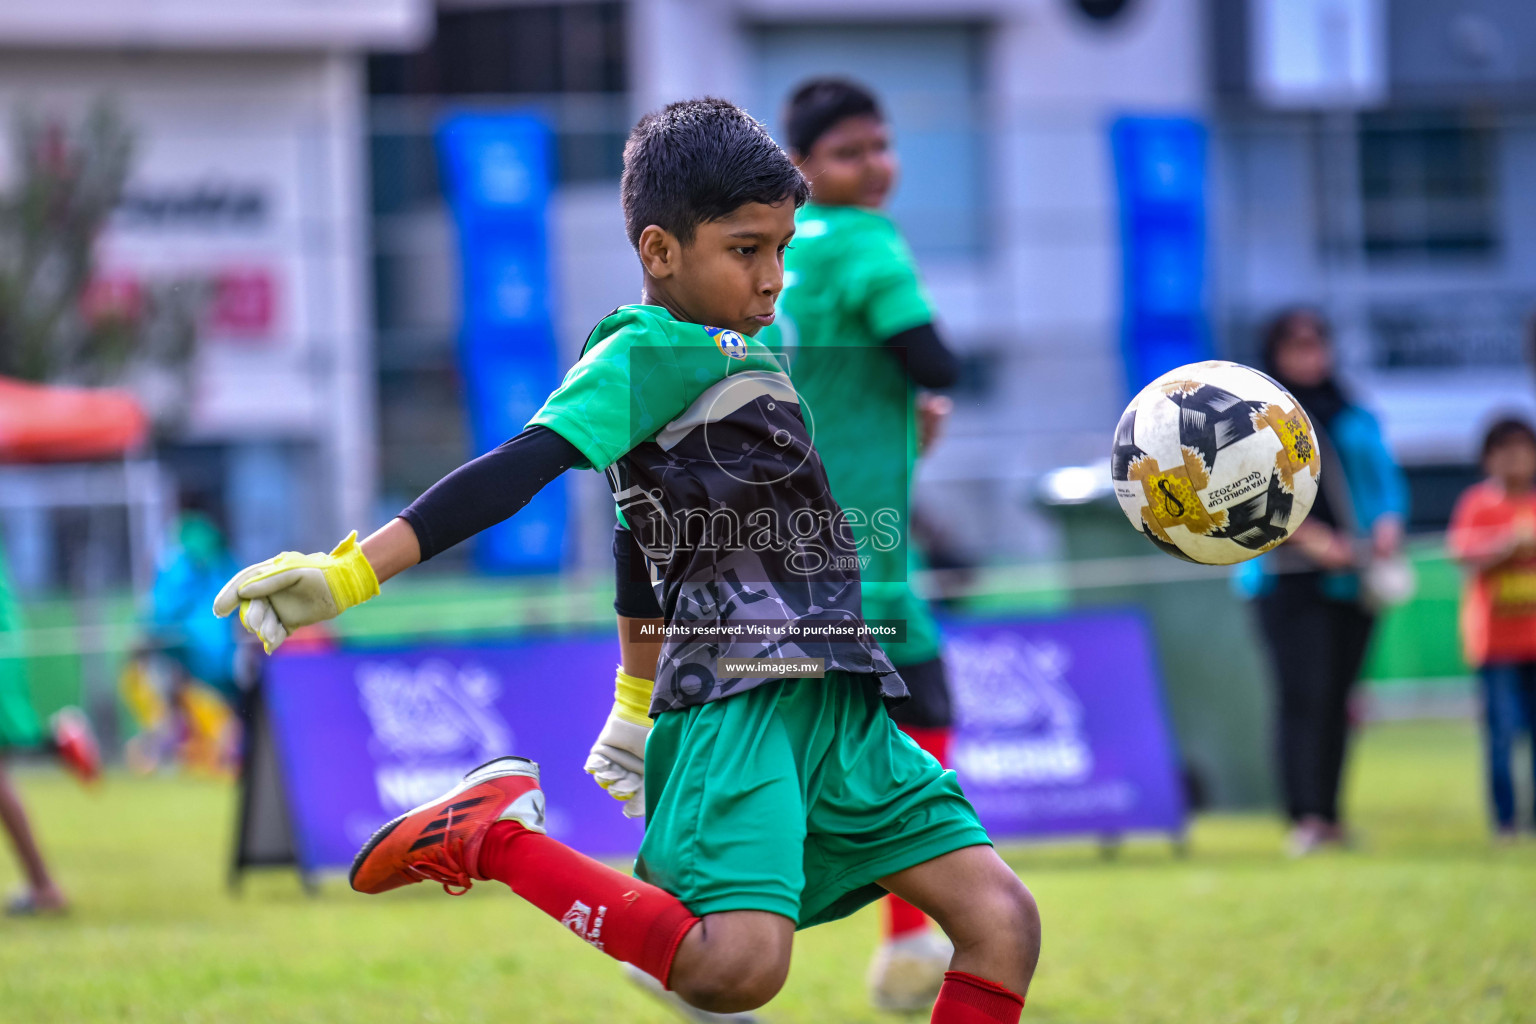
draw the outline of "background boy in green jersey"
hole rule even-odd
[[[589,859],[545,836],[536,765],[502,757],[470,773],[458,788],[383,827],[356,857],[353,888],[373,894],[427,879],[461,891],[477,880],[498,879],[603,952],[640,968],[703,1010],[733,1012],[760,1006],[784,984],[795,929],[844,916],[887,891],[898,892],[936,918],[955,943],[954,962],[931,1018],[941,1024],[1016,1023],[1038,954],[1038,915],[1029,893],[995,853],[952,776],[896,729],[883,705],[907,692],[883,652],[860,632],[858,571],[842,556],[853,544],[802,419],[792,385],[754,334],[772,322],[796,209],[808,195],[804,179],[756,121],[723,100],[681,102],[642,119],[628,140],[621,191],[629,233],[645,274],[642,303],[618,309],[594,329],[581,358],[522,434],[448,476],[360,545],[352,535],[329,554],[286,553],[238,573],[215,602],[274,649],[294,628],[331,617],[377,594],[379,582],[517,511],[546,482],[571,467],[602,469],[656,581],[666,624],[693,630],[663,639],[652,695],[619,691],[610,725],[655,721],[635,755],[646,760],[647,830],[632,878]],[[826,678],[785,678],[729,658],[820,658]],[[777,627],[765,638],[737,629],[755,622]]]
[[[935,331],[935,314],[908,247],[891,220],[879,212],[895,186],[898,164],[877,98],[861,85],[842,79],[818,77],[793,91],[784,114],[784,136],[791,156],[813,185],[813,199],[798,213],[796,245],[786,257],[786,288],[779,302],[790,374],[814,424],[814,436],[834,494],[843,509],[859,511],[852,524],[867,560],[860,571],[865,620],[895,620],[905,624],[905,641],[882,644],[908,686],[913,698],[891,714],[917,743],[945,764],[952,716],[938,628],[927,603],[910,584],[922,561],[909,524],[912,475],[920,445],[920,389],[953,386],[959,363]],[[894,895],[886,898],[885,940],[871,964],[869,981],[874,1002],[887,1009],[908,1010],[931,999],[942,982],[948,949],[920,912]]]

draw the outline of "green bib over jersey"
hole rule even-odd
[[[770,348],[737,332],[676,321],[662,306],[634,305],[617,309],[593,329],[581,358],[530,422],[557,431],[581,452],[588,467],[605,471],[620,513],[644,553],[667,625],[716,629],[712,639],[663,637],[652,713],[702,704],[756,687],[773,677],[729,675],[718,666],[721,659],[823,658],[825,669],[880,677],[881,693],[898,701],[907,691],[879,646],[862,633],[858,568],[850,562],[854,542],[804,425],[793,387]]]
[[[912,473],[918,453],[914,390],[898,352],[883,344],[891,336],[934,321],[933,307],[919,277],[911,251],[887,216],[863,208],[808,205],[797,214],[797,233],[786,255],[786,287],[779,301],[780,319],[774,341],[781,346],[835,497],[848,514],[860,549],[866,619],[906,618],[909,644],[884,644],[899,666],[937,656],[937,636],[925,606],[910,590],[910,580],[919,563],[907,540]]]

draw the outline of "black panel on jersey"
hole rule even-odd
[[[940,657],[921,662],[897,666],[898,671],[905,682],[910,696],[906,702],[887,706],[892,719],[899,724],[919,728],[948,728],[953,722],[952,706],[945,665]]]
[[[664,615],[656,596],[643,555],[631,531],[617,522],[614,529],[613,550],[615,561],[615,611],[621,616],[640,619],[661,619]]]

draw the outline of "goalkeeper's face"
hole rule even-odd
[[[751,337],[774,321],[776,300],[784,285],[784,253],[794,233],[795,203],[789,197],[776,204],[746,203],[720,219],[699,223],[691,240],[683,245],[672,233],[652,224],[641,235],[639,250],[648,275],[647,289],[683,320],[709,326],[726,328]]]

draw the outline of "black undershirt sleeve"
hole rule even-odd
[[[516,514],[547,484],[582,460],[581,452],[557,432],[535,424],[492,451],[459,467],[432,486],[398,515],[415,530],[423,561]]]
[[[959,361],[955,355],[944,343],[931,322],[900,332],[884,340],[884,345],[894,349],[905,349],[905,366],[908,377],[919,387],[937,389],[953,386],[959,378]]]
[[[615,611],[621,616],[640,619],[658,619],[664,617],[649,577],[643,554],[631,530],[617,523],[614,530],[613,551],[615,562]]]

